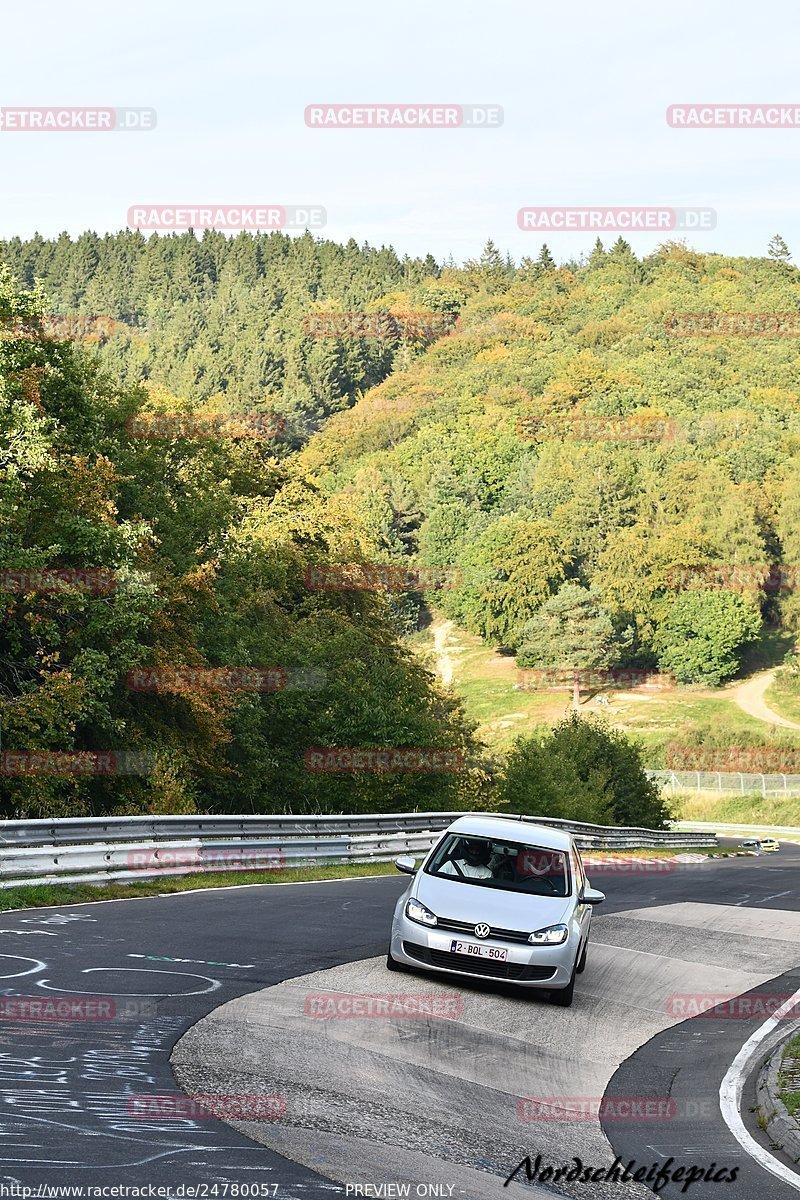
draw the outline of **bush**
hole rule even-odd
[[[658,785],[646,777],[641,746],[596,718],[583,718],[572,712],[550,732],[518,739],[509,753],[497,788],[501,803],[516,813],[611,825],[641,826],[654,829],[664,828],[672,815]]]

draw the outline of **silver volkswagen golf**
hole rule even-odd
[[[422,969],[509,981],[524,987],[548,990],[552,1002],[568,1007],[572,1002],[576,975],[585,968],[592,906],[605,900],[604,894],[589,887],[575,842],[569,833],[520,820],[490,816],[466,815],[450,826],[419,867],[411,856],[396,859],[396,866],[414,877],[395,908],[387,967],[392,970]]]

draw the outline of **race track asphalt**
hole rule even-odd
[[[3,1017],[0,1035],[0,1183],[196,1187],[196,1197],[233,1195],[231,1188],[257,1182],[263,1195],[302,1197],[345,1190],[346,1183],[423,1181],[444,1196],[491,1195],[524,1154],[545,1150],[548,1162],[561,1163],[570,1148],[592,1162],[610,1164],[615,1152],[648,1164],[685,1134],[678,1124],[622,1122],[531,1121],[518,1105],[526,1097],[668,1096],[672,1077],[694,1096],[715,1096],[722,1075],[754,1026],[749,1020],[727,1020],[712,1053],[696,1054],[696,1039],[712,1039],[714,1019],[679,1020],[669,1009],[672,994],[787,990],[800,960],[800,847],[786,846],[778,854],[682,866],[668,873],[596,874],[592,882],[607,892],[607,903],[596,913],[590,962],[570,1011],[493,987],[421,976],[390,975],[383,966],[393,905],[408,881],[402,876],[297,885],[265,885],[15,912],[0,917],[0,980],[3,997],[102,998],[105,1019],[35,1020]],[[326,988],[333,991],[456,993],[465,1000],[459,1020],[313,1021],[303,1015],[301,997]],[[178,1078],[195,1094],[277,1095],[282,1115],[257,1122],[168,1115],[183,1094],[169,1065],[172,1053]],[[725,1131],[710,1114],[691,1148],[732,1158]],[[608,1185],[609,1191],[560,1184],[550,1195],[648,1195],[642,1185]],[[757,1196],[778,1200],[793,1193],[756,1166]],[[699,1184],[688,1195],[740,1200],[734,1185]],[[668,1078],[655,1066],[671,1054],[679,1072]]]

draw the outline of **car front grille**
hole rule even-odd
[[[520,982],[549,979],[555,975],[557,968],[473,958],[468,956],[424,947],[404,940],[403,949],[407,955],[423,964],[449,970],[469,973],[486,977]]]
[[[475,936],[475,922],[465,922],[439,916],[437,920],[437,928]],[[530,931],[526,932],[490,926],[490,937],[497,939],[519,943],[528,943]]]

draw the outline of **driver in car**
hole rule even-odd
[[[492,878],[493,873],[489,866],[490,854],[490,847],[487,842],[477,839],[463,839],[461,854],[443,865],[438,873],[452,875],[456,877],[464,877],[484,879]]]

